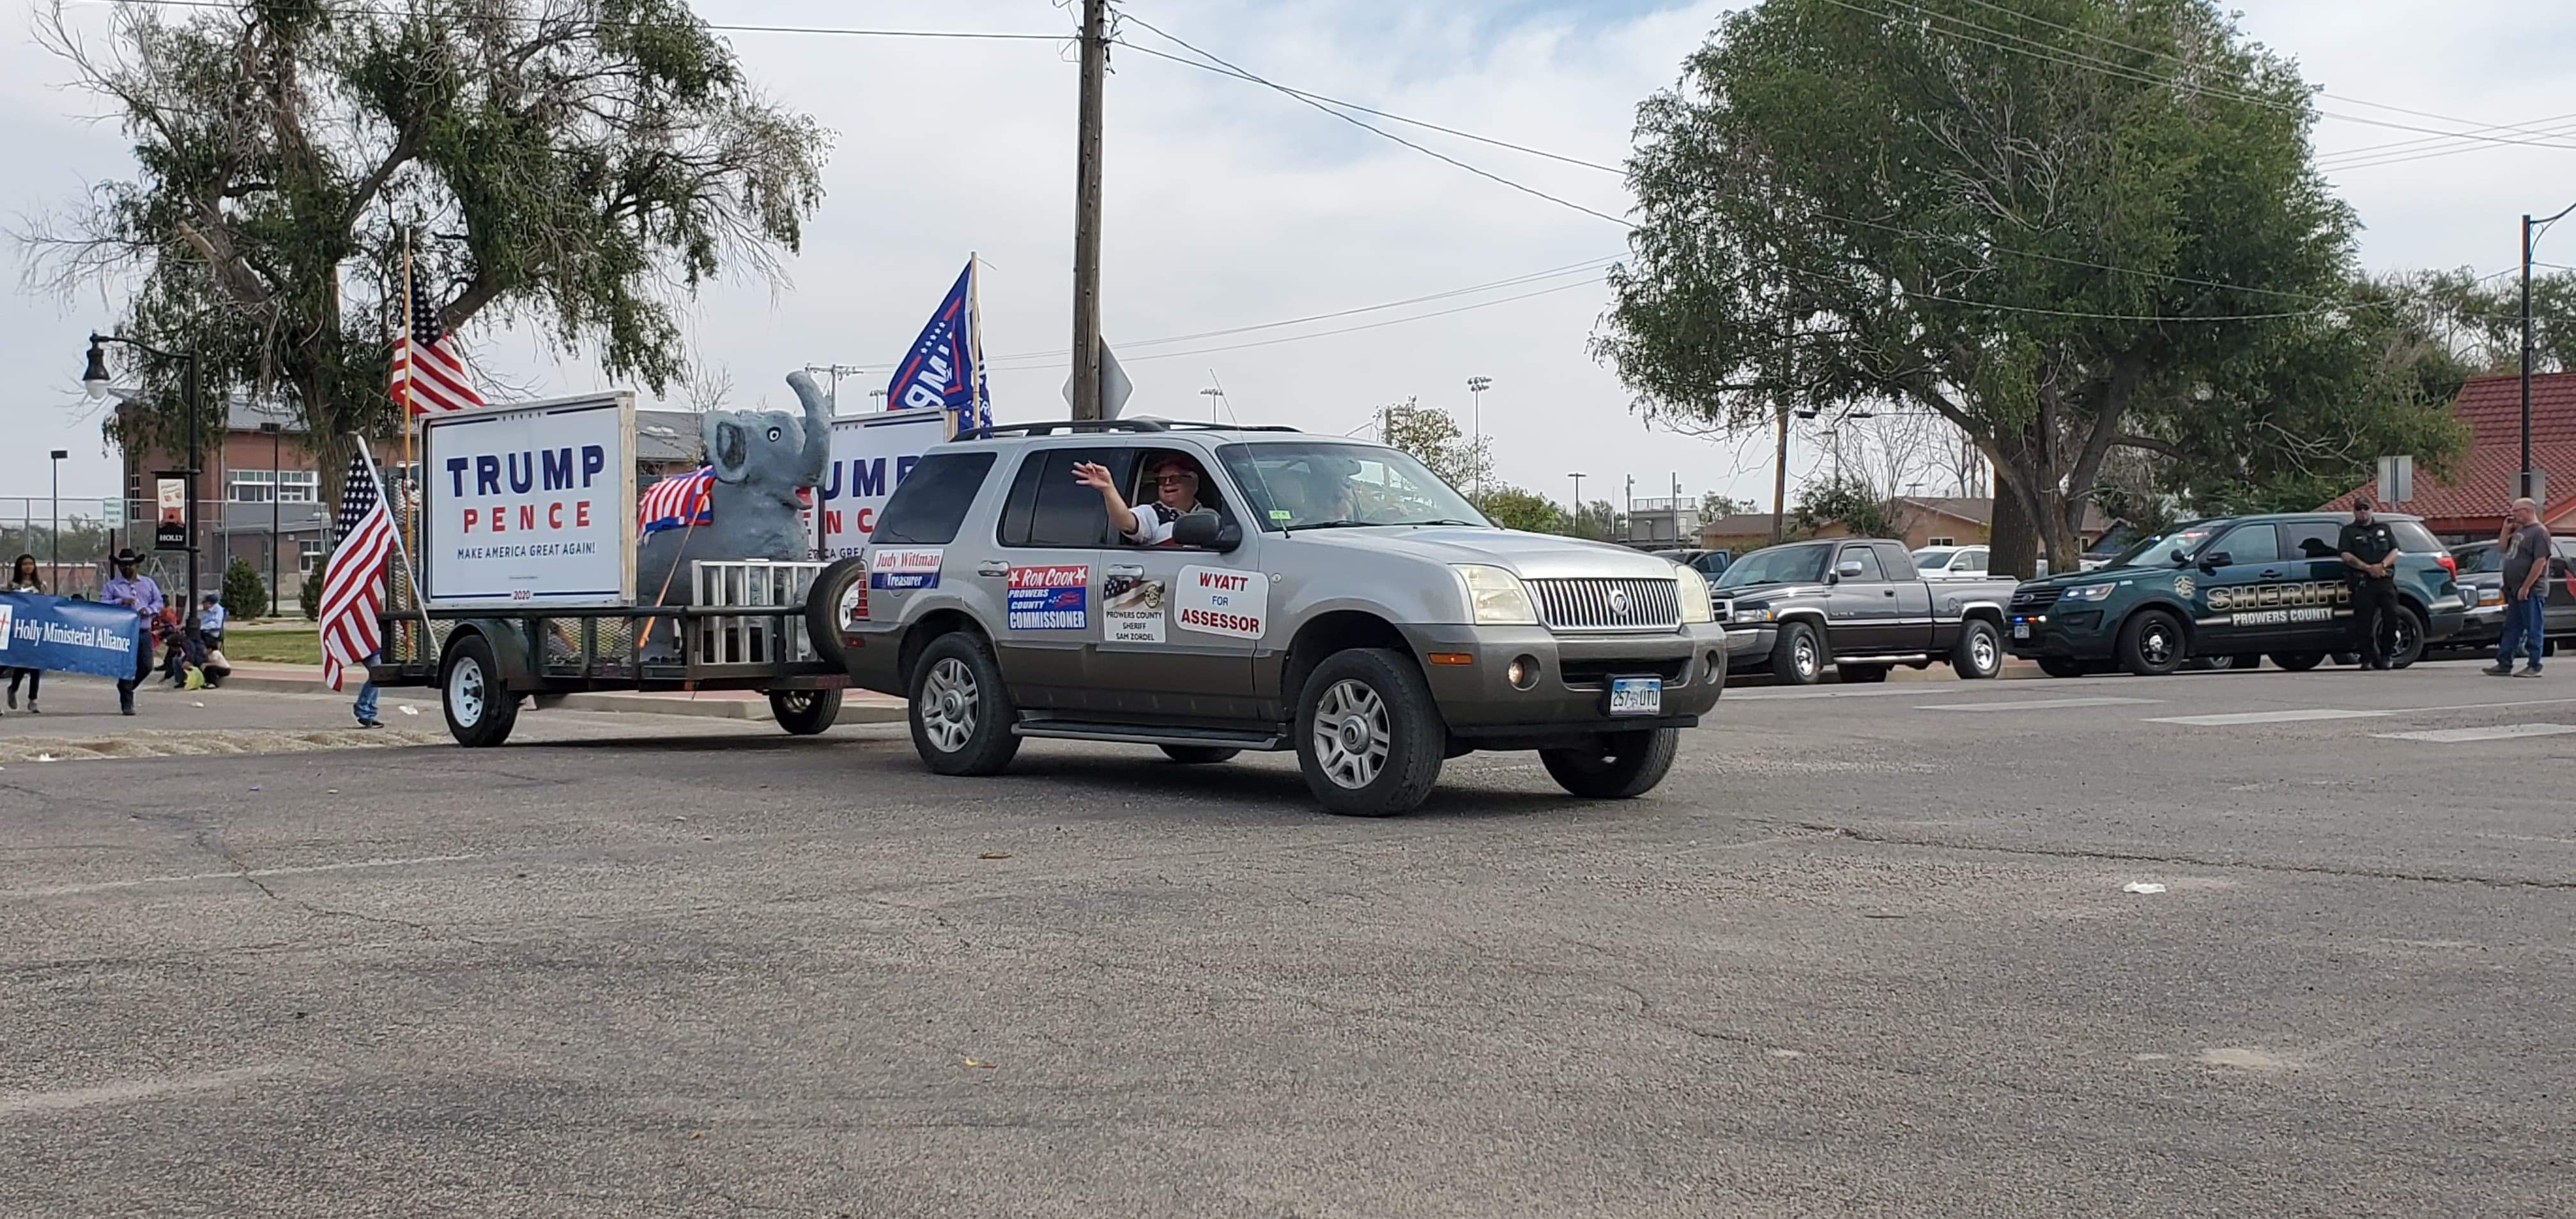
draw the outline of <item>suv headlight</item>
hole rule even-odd
[[[1467,588],[1471,621],[1477,625],[1537,625],[1538,621],[1534,606],[1522,581],[1508,570],[1495,566],[1462,564],[1454,567]]]
[[[1709,586],[1704,575],[1695,569],[1677,564],[1677,591],[1680,601],[1680,621],[1684,624],[1704,624],[1713,621],[1713,603]]]
[[[2107,599],[2115,585],[2105,583],[2093,585],[2072,587],[2065,590],[2059,599],[2064,602],[2095,602]]]

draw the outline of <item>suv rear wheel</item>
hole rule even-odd
[[[1595,744],[1579,748],[1540,750],[1540,760],[1551,776],[1570,794],[1594,799],[1622,799],[1638,796],[1657,786],[1669,770],[1677,751],[1679,728],[1666,728],[1603,735]]]
[[[1013,732],[1014,708],[990,650],[980,637],[961,631],[942,635],[927,646],[914,665],[908,719],[916,750],[932,772],[948,775],[990,775],[1003,770],[1016,753],[1022,740]]]
[[[1301,693],[1293,729],[1302,772],[1314,797],[1331,813],[1361,816],[1387,816],[1417,808],[1437,782],[1446,750],[1446,730],[1422,676],[1409,657],[1389,649],[1347,649],[1327,657],[1310,675]]]
[[[2117,654],[2121,664],[2130,673],[2143,676],[2171,675],[2182,664],[2185,652],[2185,637],[2179,621],[2170,613],[2160,609],[2144,609],[2133,615],[2123,624],[2118,641]]]

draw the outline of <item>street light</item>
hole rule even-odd
[[[51,550],[49,578],[56,593],[60,595],[61,573],[59,555],[59,463],[69,455],[66,450],[56,449],[50,451],[52,478],[52,505],[50,511],[49,537]]]
[[[1466,386],[1471,392],[1472,405],[1471,424],[1474,446],[1471,452],[1476,459],[1477,493],[1481,495],[1484,474],[1483,467],[1481,420],[1481,394],[1492,386],[1492,378],[1484,376],[1472,376],[1466,379]]]
[[[279,552],[281,536],[280,529],[280,505],[282,498],[282,424],[274,420],[258,424],[259,431],[272,436],[272,463],[270,493],[272,508],[272,519],[269,537],[270,564],[269,583],[272,596],[271,618],[280,617],[279,584],[280,573]]]
[[[89,337],[86,368],[82,379],[87,398],[98,402],[106,397],[111,381],[104,359],[104,346],[109,343],[121,343],[159,358],[183,360],[183,408],[186,415],[187,465],[183,473],[186,487],[183,517],[188,573],[188,605],[193,609],[199,602],[197,502],[201,441],[202,390],[199,359],[195,352],[168,352],[134,339],[93,332]]]
[[[2576,203],[2560,212],[2537,221],[2527,213],[2522,218],[2520,405],[2520,460],[2518,479],[2518,495],[2540,501],[2543,494],[2540,477],[2532,464],[2531,389],[2531,356],[2533,333],[2530,279],[2534,245],[2540,231],[2576,210]]]
[[[1581,482],[1587,475],[1582,472],[1571,472],[1568,476],[1573,482],[1573,506],[1575,513],[1579,514],[1582,506],[1581,493]]]

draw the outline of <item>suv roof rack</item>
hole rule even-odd
[[[1295,428],[1283,425],[1229,425],[1210,422],[1169,420],[1141,417],[1133,419],[1098,420],[1063,420],[989,425],[961,430],[953,439],[957,441],[992,438],[1005,435],[1044,436],[1062,431],[1068,433],[1097,432],[1154,433],[1172,430],[1296,432]]]

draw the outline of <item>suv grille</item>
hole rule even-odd
[[[2017,590],[2010,600],[2010,611],[2015,614],[2039,614],[2051,607],[2060,598],[2063,590],[2055,587]]]
[[[1535,597],[1540,618],[1550,629],[1583,631],[1670,630],[1680,625],[1676,580],[1667,579],[1580,578],[1576,579],[1533,579],[1525,582]]]

